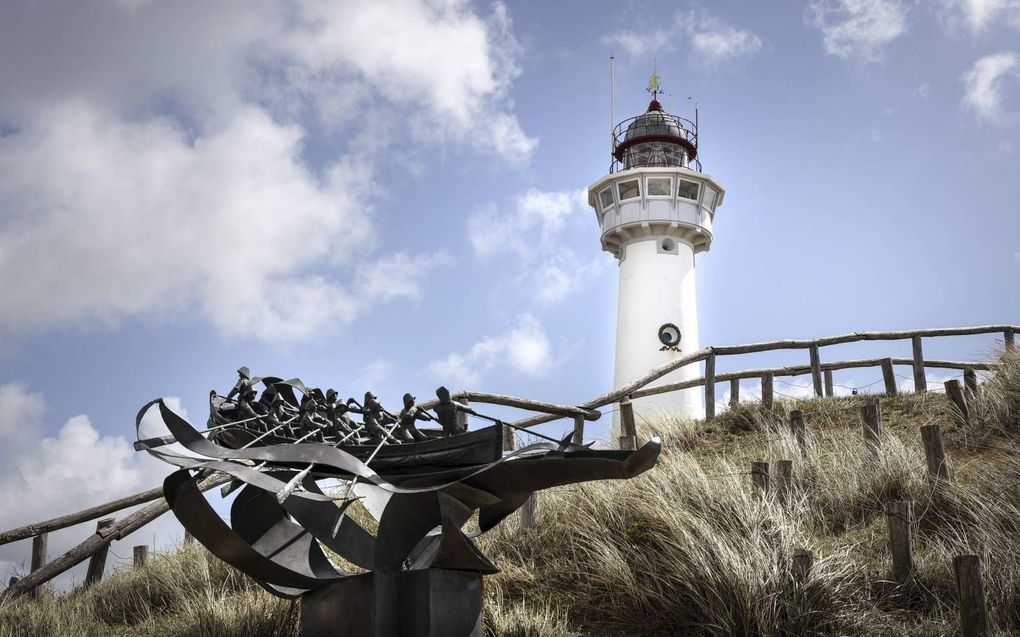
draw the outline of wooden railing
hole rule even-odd
[[[0,545],[29,538],[33,539],[31,572],[23,578],[13,578],[0,597],[8,597],[34,592],[42,585],[85,560],[90,560],[84,585],[89,586],[99,581],[103,575],[108,548],[113,541],[121,539],[148,524],[169,510],[162,487],[155,488],[70,514],[28,525],[0,533]],[[462,400],[513,407],[546,413],[554,417],[573,417],[582,431],[585,420],[598,420],[602,414],[597,410],[532,400],[510,396],[477,392],[462,392],[455,395]],[[47,561],[48,532],[87,522],[99,518],[96,532],[78,545],[54,560]],[[199,488],[204,491],[229,482],[229,475],[215,475],[199,483]],[[149,504],[119,521],[111,517],[102,517],[145,502]],[[148,556],[146,546],[134,547],[135,565],[143,565]],[[513,449],[513,438],[508,427],[504,427],[504,449]],[[433,407],[437,400],[420,403],[423,408]],[[533,500],[528,505],[533,513],[535,505]]]
[[[897,390],[893,369],[898,364],[912,367],[915,391],[927,391],[926,368],[960,369],[970,376],[978,370],[989,370],[989,364],[982,362],[924,360],[922,338],[988,334],[1002,334],[1004,349],[1015,348],[1015,336],[1020,329],[1018,325],[989,325],[961,328],[943,328],[880,332],[859,332],[810,340],[783,340],[740,345],[706,347],[659,366],[628,384],[580,404],[578,408],[595,409],[618,403],[621,414],[621,438],[619,444],[626,449],[632,443],[635,432],[626,425],[634,421],[630,399],[704,386],[705,419],[713,419],[716,413],[715,386],[717,382],[731,381],[731,389],[737,388],[740,380],[757,378],[761,381],[762,403],[771,408],[774,398],[774,378],[810,374],[815,396],[832,395],[831,371],[838,369],[865,367],[881,367],[886,393],[895,394]],[[821,348],[854,342],[911,340],[912,358],[881,358],[822,363]],[[749,370],[717,375],[715,370],[718,357],[791,349],[808,351],[808,364],[799,366]],[[674,371],[702,361],[706,363],[703,377],[682,382],[651,386],[653,382]],[[521,427],[530,427],[557,420],[560,416],[540,415],[519,420],[512,424]],[[583,434],[583,423],[575,420],[575,433],[580,426]]]
[[[618,403],[621,416],[620,448],[631,449],[637,446],[632,399],[704,386],[706,420],[715,416],[715,385],[720,382],[731,382],[731,400],[739,398],[739,380],[760,378],[763,404],[771,408],[774,398],[774,378],[810,374],[815,395],[832,395],[831,371],[840,369],[880,366],[888,395],[897,392],[893,366],[912,367],[915,391],[926,391],[925,368],[963,369],[968,387],[975,371],[990,369],[989,363],[923,359],[922,338],[1002,333],[1005,349],[1014,349],[1018,325],[992,325],[975,327],[885,332],[861,332],[812,340],[785,340],[742,345],[707,347],[655,368],[632,382],[576,406],[562,405],[497,394],[477,392],[459,392],[453,397],[474,403],[492,404],[537,411],[540,415],[515,421],[512,426],[526,428],[568,417],[573,419],[575,443],[583,440],[585,422],[600,419],[598,408]],[[122,538],[151,522],[169,509],[160,487],[71,514],[0,533],[0,545],[33,537],[32,573],[14,582],[3,592],[3,597],[27,593],[88,558],[92,558],[86,583],[92,583],[101,577],[107,548],[113,540]],[[822,362],[821,347],[863,341],[909,339],[912,344],[912,358],[883,358]],[[147,501],[151,503],[117,523],[109,518],[100,520],[96,533],[57,559],[46,563],[47,532],[83,523]],[[807,365],[757,369],[715,374],[717,357],[789,349],[809,350]],[[704,376],[692,380],[655,386],[650,384],[677,369],[705,361]],[[535,521],[537,501],[533,496],[521,510],[521,526],[528,529]],[[228,481],[225,476],[213,476],[200,485],[203,491]],[[504,427],[504,449],[513,450],[514,441],[511,430]],[[421,403],[423,409],[435,406],[435,400]]]

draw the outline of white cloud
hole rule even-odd
[[[1020,55],[1014,52],[1001,52],[982,57],[962,76],[965,92],[962,102],[965,107],[973,112],[976,118],[983,123],[1000,126],[1008,124],[1015,120],[1016,114],[1007,111],[1004,105],[1005,98],[1004,94],[1010,86],[1014,85],[1020,77]]]
[[[166,465],[135,451],[124,436],[100,436],[85,414],[69,418],[53,436],[46,435],[43,419],[45,400],[41,393],[31,391],[22,383],[0,385],[0,422],[4,444],[0,449],[0,528],[6,530],[80,510],[160,485],[168,470]],[[137,543],[148,543],[154,538],[181,537],[180,525],[170,516],[165,516],[157,522],[115,544],[113,550],[118,551]],[[27,569],[31,547],[31,541],[25,540],[0,547],[0,575],[23,574]],[[53,559],[86,538],[95,529],[94,521],[49,534],[48,558]],[[83,575],[84,564],[58,579],[57,585],[62,588]],[[172,405],[180,405],[176,399],[168,399]],[[113,514],[121,519],[127,512]]]
[[[320,181],[299,163],[301,132],[297,127],[278,125],[259,109],[245,108],[224,131],[190,141],[171,120],[158,119],[136,124],[115,121],[79,102],[40,114],[40,122],[0,141],[0,208],[11,212],[0,225],[0,284],[5,290],[0,325],[14,331],[38,327],[42,316],[48,326],[84,322],[110,324],[126,317],[196,313],[219,327],[225,333],[266,339],[303,337],[332,324],[348,321],[375,301],[418,295],[427,275],[444,257],[394,255],[358,269],[373,284],[389,272],[394,279],[368,294],[353,296],[346,288],[314,270],[326,266],[338,274],[373,236],[369,207],[360,196],[368,176],[365,170],[338,164]]]
[[[582,213],[588,209],[584,190],[551,192],[532,189],[515,198],[511,210],[504,210],[491,203],[470,214],[467,221],[467,236],[476,257],[484,263],[503,260],[510,256],[516,264],[516,272],[513,277],[515,287],[529,290],[529,296],[544,305],[551,305],[563,300],[575,292],[602,267],[602,260],[581,257],[566,244],[565,234],[574,223],[590,223],[589,219]]]
[[[924,100],[928,99],[930,92],[930,86],[926,81],[917,87],[914,91],[914,96]]]
[[[498,3],[489,17],[480,16],[464,1],[389,0],[351,5],[299,2],[288,9],[271,2],[78,4],[60,12],[37,6],[0,8],[0,21],[15,21],[22,26],[0,42],[0,57],[27,61],[0,67],[0,80],[9,95],[0,108],[0,234],[0,331],[20,332],[83,324],[113,326],[125,319],[186,316],[210,322],[225,334],[266,339],[299,338],[348,322],[377,302],[420,297],[428,275],[446,262],[442,254],[393,254],[355,269],[378,245],[368,198],[375,181],[374,164],[393,143],[411,163],[416,150],[454,143],[513,162],[527,161],[535,145],[512,114],[508,95],[519,53],[506,8]],[[303,157],[311,110],[343,140],[335,156],[313,170]],[[353,281],[354,274],[375,283],[390,279],[367,292]],[[393,132],[393,121],[407,124]]]
[[[735,28],[715,17],[691,11],[686,17],[684,27],[696,52],[707,62],[723,62],[742,57],[753,56],[761,47],[761,39],[752,32]]]
[[[583,190],[563,192],[547,192],[531,189],[514,199],[514,209],[510,212],[503,211],[494,205],[488,205],[470,214],[467,221],[468,238],[477,257],[485,261],[513,253],[526,257],[540,249],[537,244],[546,244],[555,239],[570,217],[579,213],[585,205]]]
[[[363,367],[360,373],[351,385],[352,387],[365,388],[374,388],[383,383],[388,382],[395,367],[392,362],[383,358],[379,358],[371,362]]]
[[[541,377],[550,372],[554,364],[551,358],[551,346],[542,324],[531,314],[518,315],[516,325],[502,334],[485,337],[463,353],[453,353],[443,359],[430,363],[429,370],[435,380],[453,389],[477,389],[490,372],[505,369],[529,377]]]
[[[398,138],[405,145],[409,137],[450,140],[515,161],[527,161],[537,141],[523,132],[510,108],[509,89],[519,70],[516,60],[520,52],[505,5],[496,2],[489,16],[480,16],[466,0],[379,0],[369,3],[336,3],[302,0],[284,4],[267,0],[204,2],[128,2],[78,3],[73,7],[7,6],[0,8],[0,22],[19,24],[0,41],[0,58],[25,60],[25,64],[0,66],[0,81],[5,87],[5,99],[0,106],[0,120],[18,121],[28,112],[71,96],[135,117],[161,104],[201,129],[226,124],[239,106],[252,103],[268,106],[275,115],[293,115],[310,108],[333,126],[364,125],[371,113],[386,112],[388,123],[405,122]]]
[[[379,300],[386,301],[400,299],[420,300],[428,277],[438,268],[445,268],[453,263],[453,259],[444,251],[429,254],[409,255],[405,253],[397,253],[388,255],[362,265],[357,268],[355,276],[360,297],[372,301]]]
[[[672,21],[665,26],[649,32],[637,32],[630,30],[622,30],[604,37],[604,43],[620,45],[631,56],[645,56],[658,52],[675,50],[681,47],[693,51],[702,62],[713,64],[753,56],[762,46],[760,38],[751,31],[736,28],[717,17],[699,8],[676,13]]]
[[[524,133],[515,117],[506,110],[506,97],[512,81],[520,72],[515,60],[519,47],[513,35],[510,17],[504,5],[498,2],[487,20],[477,15],[466,0],[386,0],[369,3],[350,4],[303,1],[297,4],[295,17],[290,29],[274,43],[282,56],[297,63],[314,82],[324,83],[328,92],[344,86],[352,74],[388,101],[410,107],[412,117],[420,115],[422,105],[431,116],[425,124],[408,123],[406,134],[441,135],[516,162],[528,160],[538,141]]]
[[[949,28],[955,31],[961,25],[965,26],[975,35],[981,34],[993,26],[1006,26],[1016,29],[1020,29],[1020,0],[942,0],[942,16]]]
[[[906,8],[900,0],[814,0],[807,5],[805,12],[805,23],[822,31],[826,53],[846,59],[853,59],[865,62],[874,62],[881,58],[883,48],[891,42],[906,32]]]

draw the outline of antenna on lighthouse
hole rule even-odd
[[[610,152],[612,155],[615,151],[615,136],[614,132],[616,124],[615,119],[615,59],[612,51],[609,59],[610,67]]]

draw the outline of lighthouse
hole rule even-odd
[[[666,112],[658,99],[659,81],[654,73],[648,87],[652,98],[645,113],[616,124],[612,138],[612,154],[609,173],[588,187],[588,201],[594,210],[601,232],[601,246],[616,258],[619,271],[614,387],[622,387],[657,366],[699,349],[696,271],[696,255],[709,250],[713,237],[714,217],[726,191],[715,178],[703,172],[698,156],[697,114],[693,121]],[[661,414],[703,418],[703,399],[700,387],[641,398],[633,401],[638,423]],[[697,365],[690,365],[660,378],[652,386],[697,378],[701,375]],[[619,416],[614,420],[611,440],[619,440]]]

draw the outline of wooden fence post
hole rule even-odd
[[[815,396],[820,397],[823,395],[823,389],[821,373],[819,347],[815,344],[810,346],[809,351],[811,372],[813,385]]]
[[[18,582],[19,578],[15,576],[11,576],[9,580],[8,587],[8,588],[12,587]]]
[[[965,425],[969,423],[969,409],[959,380],[954,379],[945,382],[944,385],[947,396],[954,405],[958,412],[957,417],[960,423]]]
[[[920,427],[920,432],[929,474],[934,482],[938,483],[938,481],[951,482],[951,473],[946,459],[941,429],[937,423]]]
[[[102,579],[105,568],[105,564],[110,544],[104,543],[91,556],[83,586],[87,588],[98,582]],[[111,517],[100,519],[97,524],[97,529],[96,533],[100,535],[115,523],[115,519]]]
[[[886,395],[893,396],[897,395],[898,393],[897,385],[891,357],[882,360],[881,365]]]
[[[183,544],[188,545],[194,543],[194,538],[189,529],[185,528],[184,533]]]
[[[538,498],[538,494],[534,493],[526,500],[520,511],[520,530],[523,532],[529,530],[534,527],[537,519]]]
[[[751,462],[751,478],[753,487],[755,492],[763,496],[768,495],[770,485],[769,466],[769,462]]]
[[[912,347],[913,375],[915,388],[915,392],[923,392],[927,390],[927,386],[923,359],[922,340],[922,336],[912,336]]]
[[[787,504],[791,498],[793,487],[793,464],[792,460],[779,460],[776,464],[777,471],[775,478],[777,496],[780,502]]]
[[[861,417],[864,441],[876,455],[880,453],[881,449],[881,419],[878,400],[873,399],[869,399],[865,405],[861,407]]]
[[[823,371],[825,397],[832,397],[834,393],[833,370],[829,369]]]
[[[801,548],[795,548],[793,554],[792,569],[795,580],[799,583],[803,583],[809,578],[813,563],[813,551]]]
[[[619,401],[621,434],[619,440],[619,448],[622,450],[635,450],[637,447],[635,418],[633,408],[633,404],[629,397],[625,397]]]
[[[1014,331],[1012,328],[1009,328],[1004,331],[1004,349],[1007,351],[1011,351],[1015,348],[1015,344]]]
[[[772,410],[774,403],[774,377],[773,373],[766,373],[761,376],[761,395],[762,405],[765,409]]]
[[[794,436],[801,452],[802,456],[806,456],[806,433],[802,410],[794,410],[790,412],[790,426],[792,435]]]
[[[735,378],[730,380],[730,395],[729,404],[730,408],[738,406],[740,399],[740,380]]]
[[[961,632],[964,637],[986,637],[989,633],[989,624],[979,557],[975,555],[961,555],[954,558],[954,571],[957,587],[959,601]]]
[[[144,526],[168,511],[169,506],[164,498],[156,502],[152,502],[146,506],[130,514],[112,526],[89,536],[85,540],[62,555],[50,561],[43,567],[19,580],[16,586],[0,594],[0,599],[24,594],[49,581],[53,578],[80,563],[114,540],[126,536]],[[203,492],[228,482],[230,476],[214,475],[198,483],[199,490]]]
[[[886,517],[889,536],[889,544],[892,557],[894,580],[901,584],[905,583],[910,577],[914,567],[912,557],[911,534],[911,503],[907,501],[893,501],[886,504]]]
[[[707,357],[705,364],[705,384],[704,388],[705,394],[705,420],[709,421],[713,419],[715,415],[715,371],[716,355],[713,353]]]
[[[48,533],[41,533],[33,538],[31,561],[31,571],[33,572],[45,565],[47,558],[47,553]],[[39,592],[38,587],[30,593],[32,597],[37,597]]]
[[[972,369],[966,369],[964,372],[964,384],[967,391],[968,397],[971,400],[976,399],[978,395],[978,384],[976,370]]]
[[[578,445],[582,445],[584,440],[584,428],[585,418],[579,415],[574,417],[574,425],[573,429],[572,442]]]
[[[133,547],[133,566],[136,568],[143,567],[147,562],[149,551],[148,545],[138,545]]]

